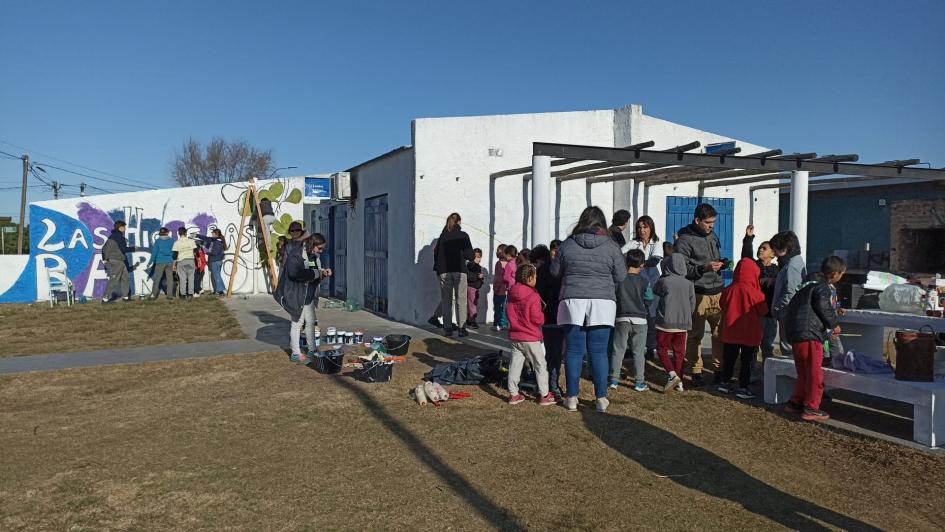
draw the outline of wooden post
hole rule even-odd
[[[271,252],[269,242],[269,231],[264,221],[255,187],[255,178],[251,184],[251,188],[253,191],[253,198],[256,209],[256,214],[258,227],[262,230],[263,236],[263,241],[266,252],[272,289],[275,290],[277,287],[277,277],[275,273],[275,266]]]
[[[233,265],[228,283],[227,296],[229,298],[232,294],[232,290],[237,270],[240,250],[246,218],[245,212],[249,207],[249,194],[253,193],[254,186],[251,183],[249,189],[248,187],[241,211],[241,219],[235,248],[233,258]]]
[[[25,212],[27,200],[27,183],[29,167],[29,156],[25,154],[22,157],[23,166],[22,175],[22,184],[20,208],[17,244],[17,254],[22,254],[23,252],[24,227],[25,219]]]

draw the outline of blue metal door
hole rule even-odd
[[[346,282],[347,271],[346,266],[347,230],[347,205],[339,205],[332,207],[331,239],[332,251],[330,256],[333,272],[331,288],[331,292],[334,297],[343,299],[347,297]]]
[[[388,226],[387,222],[388,204],[388,199],[387,195],[365,199],[364,274],[364,308],[386,315],[388,309],[387,288]]]
[[[719,214],[713,230],[720,239],[721,257],[737,262],[738,256],[733,255],[734,231],[734,198],[709,198],[668,196],[666,207],[666,241],[674,241],[673,235],[693,221],[695,209],[700,203],[707,203],[713,206]],[[731,271],[727,270],[722,272],[726,285],[731,282]]]
[[[332,234],[332,218],[331,207],[328,205],[320,205],[311,211],[311,222],[309,226],[312,230],[325,236],[328,241],[328,246],[332,246],[335,240]],[[321,254],[320,261],[320,267],[325,268],[335,268],[332,258],[333,254],[330,247],[326,247],[325,251]],[[329,297],[332,293],[332,287],[335,279],[331,278],[321,283],[319,287],[320,296]]]

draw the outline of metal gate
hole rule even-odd
[[[734,229],[734,198],[710,198],[667,196],[666,201],[666,232],[665,237],[668,242],[674,240],[673,235],[693,221],[695,209],[700,203],[708,203],[716,209],[718,215],[714,230],[720,241],[721,257],[730,259],[736,263],[740,255],[733,255]],[[726,285],[730,283],[732,273],[729,269],[722,272]]]
[[[311,211],[311,221],[310,226],[314,232],[321,233],[327,240],[329,246],[333,246],[334,239],[331,232],[332,220],[332,207],[329,205],[320,205]],[[332,258],[333,254],[330,249],[326,249],[322,254],[320,258],[320,267],[334,269]],[[319,290],[320,295],[326,297],[332,295],[332,289],[333,279],[328,279],[330,280],[320,283]]]
[[[347,273],[346,265],[347,231],[347,205],[338,205],[331,208],[331,234],[329,238],[332,248],[330,259],[332,265],[333,273],[331,280],[331,296],[343,299],[347,297],[347,285],[346,281]]]
[[[388,304],[387,296],[388,292],[387,266],[388,248],[388,226],[387,222],[388,204],[388,199],[386,195],[365,199],[364,248],[364,308],[383,314],[387,314]]]

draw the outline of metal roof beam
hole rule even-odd
[[[782,171],[792,171],[801,170],[826,174],[860,175],[894,177],[905,177],[921,179],[945,179],[945,170],[910,168],[835,162],[820,162],[801,159],[787,160],[783,157],[765,159],[748,156],[730,156],[724,158],[707,154],[673,153],[647,150],[627,151],[590,146],[546,143],[533,143],[533,151],[534,155],[545,155],[561,158],[577,158],[595,160],[621,162],[638,162],[642,163],[751,170]]]

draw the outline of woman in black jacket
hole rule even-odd
[[[466,262],[474,258],[473,249],[468,234],[462,231],[460,224],[461,218],[458,213],[452,213],[448,217],[436,245],[434,262],[436,272],[440,280],[441,298],[441,308],[443,315],[444,334],[451,337],[453,333],[453,313],[455,309],[460,338],[469,335],[466,328],[467,312],[467,276],[468,272]]]
[[[277,289],[273,294],[274,299],[289,313],[291,321],[290,336],[291,360],[308,364],[315,345],[314,328],[317,322],[316,311],[318,286],[322,279],[332,275],[331,269],[320,269],[317,264],[312,266],[313,258],[324,249],[326,242],[324,237],[318,233],[310,236],[305,232],[288,242],[285,247],[285,264],[281,270]],[[300,352],[300,337],[303,323],[309,347],[308,356]]]

